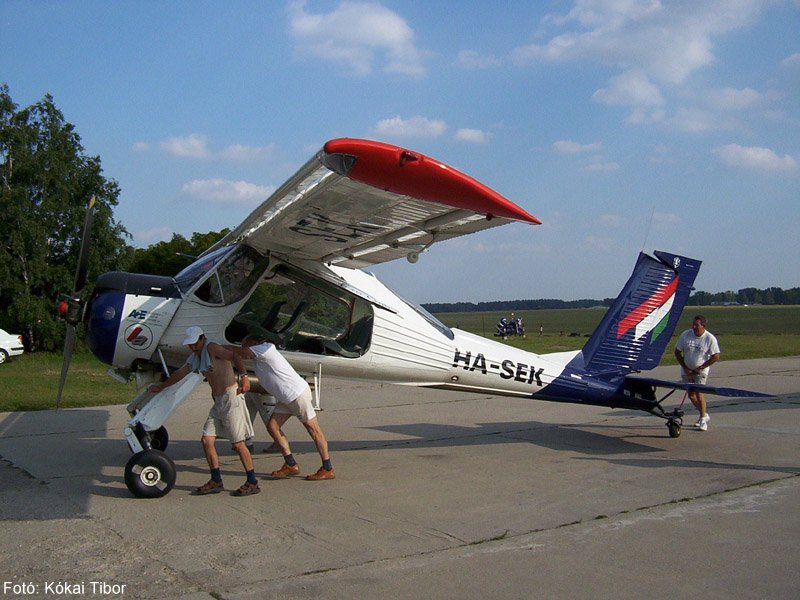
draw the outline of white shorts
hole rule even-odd
[[[296,399],[288,404],[278,402],[274,411],[275,414],[288,414],[297,417],[301,422],[306,423],[316,417],[316,413],[313,407],[312,400],[312,395],[309,387]]]

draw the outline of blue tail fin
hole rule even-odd
[[[600,375],[622,374],[637,370],[649,370],[657,366],[670,339],[687,300],[702,261],[663,252],[655,251],[655,258],[640,252],[633,272],[623,289],[583,349],[584,366],[587,371]]]

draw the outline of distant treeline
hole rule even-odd
[[[785,290],[775,287],[765,289],[747,288],[735,292],[731,291],[712,293],[701,291],[697,291],[690,295],[688,305],[698,306],[735,304],[744,305],[756,304],[767,305],[800,305],[800,288],[796,287]]]
[[[440,303],[425,303],[421,305],[430,313],[522,311],[526,310],[610,307],[615,298],[607,298],[603,300],[586,299],[567,301],[556,299],[536,299],[503,301]],[[687,304],[691,306],[762,304],[760,305],[800,305],[800,288],[783,289],[772,287],[767,289],[745,288],[736,292],[730,291],[714,293],[698,291],[691,294]]]

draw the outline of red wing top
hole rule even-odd
[[[515,221],[537,224],[541,222],[521,208],[478,181],[432,158],[395,146],[373,141],[343,138],[328,141],[321,151],[253,212],[219,244],[241,241],[259,250],[288,258],[317,261],[357,268],[389,261],[421,250],[437,242]]]

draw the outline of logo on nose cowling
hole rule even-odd
[[[135,350],[146,350],[151,345],[153,338],[153,334],[149,327],[143,324],[132,324],[125,330],[124,335],[125,343],[131,348]]]

